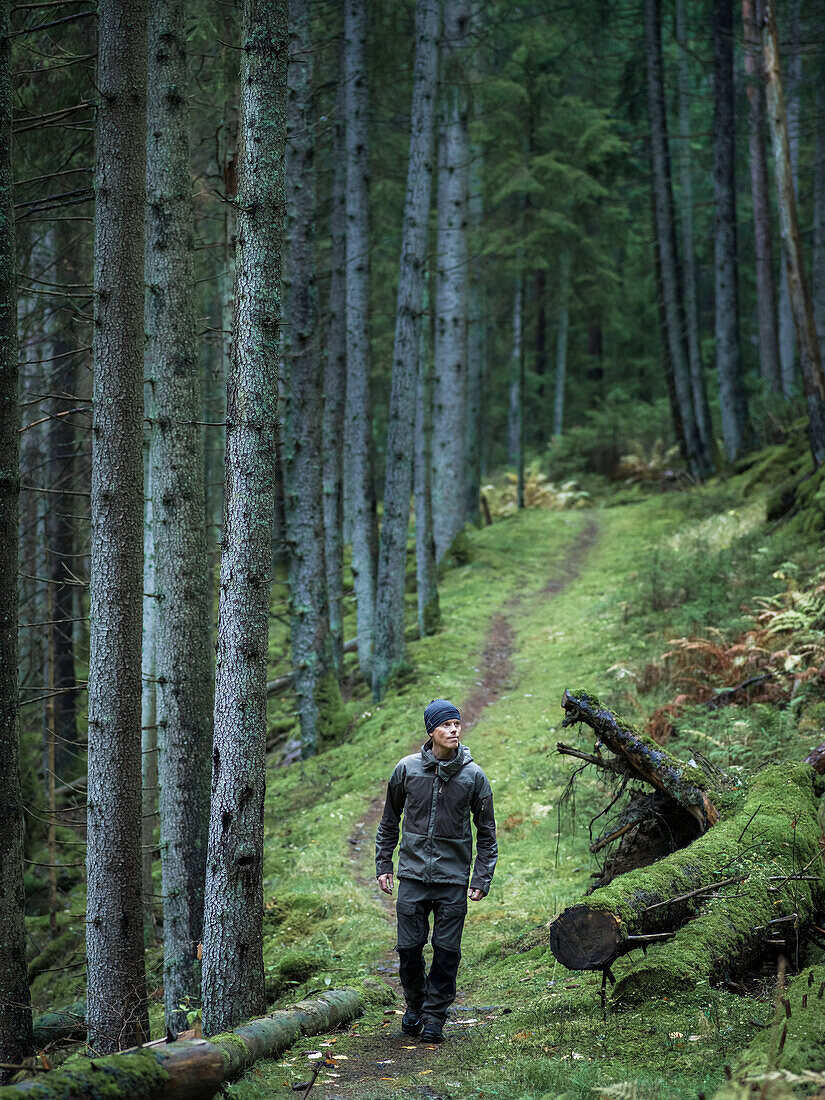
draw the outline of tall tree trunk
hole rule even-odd
[[[745,49],[744,53],[749,111],[749,153],[754,232],[759,340],[760,371],[765,387],[773,394],[782,394],[782,379],[778,348],[776,296],[767,155],[765,140],[765,100],[763,87],[761,45],[758,25],[760,0],[742,0]]]
[[[158,746],[156,650],[157,626],[150,448],[149,431],[144,439],[144,547],[142,641],[142,691],[141,714],[142,749],[142,876],[144,935],[147,942],[154,942],[156,933],[154,907],[153,869],[157,853],[156,831],[159,825],[158,800]],[[146,417],[151,421],[154,416],[153,388],[147,384],[144,396]]]
[[[666,119],[661,41],[661,0],[645,0],[646,69],[650,127],[652,172],[651,176],[656,234],[659,254],[666,326],[665,334],[681,420],[683,424],[683,456],[691,473],[698,478],[709,473],[710,461],[702,446],[697,426],[692,397],[688,357],[684,336],[684,313],[680,270],[677,250]]]
[[[513,298],[512,327],[512,337],[509,372],[508,435],[508,465],[515,468],[517,475],[517,508],[523,508],[523,475],[524,469],[523,446],[523,398],[524,368],[522,315],[523,311],[524,281],[520,272],[516,279]]]
[[[708,456],[713,453],[713,432],[700,346],[698,309],[697,302],[694,240],[691,135],[689,108],[691,88],[688,60],[688,36],[686,0],[676,0],[677,76],[678,130],[679,134],[678,151],[679,178],[681,195],[680,212],[683,264],[686,337],[692,394],[698,434],[704,451]]]
[[[469,150],[467,78],[465,56],[469,40],[470,21],[469,0],[446,0],[444,10],[441,125],[439,134],[438,213],[435,355],[435,383],[433,405],[433,516],[437,560],[441,560],[464,523],[466,471],[467,305],[467,222]]]
[[[346,105],[346,349],[347,372],[345,426],[345,460],[352,547],[352,569],[357,608],[357,630],[359,662],[362,676],[371,684],[378,540],[373,463],[372,410],[370,391],[369,298],[370,247],[369,224],[368,76],[366,67],[367,7],[363,0],[344,0],[344,78]]]
[[[417,612],[419,634],[422,638],[435,632],[440,620],[432,510],[432,375],[433,369],[430,312],[425,278],[424,310],[419,320],[417,338],[418,350],[418,362],[414,443],[414,484]]]
[[[566,249],[561,252],[559,263],[559,289],[556,355],[555,390],[553,421],[553,437],[559,437],[563,434],[568,337],[571,258],[570,252]]]
[[[467,347],[466,436],[465,521],[476,526],[480,524],[480,498],[481,486],[483,399],[485,368],[485,267],[481,251],[484,215],[483,174],[482,168],[483,144],[475,139],[469,144],[468,205],[469,247],[473,252],[468,271],[467,306]],[[483,0],[473,0],[471,19],[475,34],[482,32]],[[476,50],[469,74],[471,91],[479,84],[483,76],[478,59],[481,51]]]
[[[47,521],[50,556],[49,573],[52,584],[52,645],[56,694],[53,703],[56,770],[59,776],[74,762],[73,749],[77,742],[77,698],[75,664],[75,609],[77,537],[74,516],[77,498],[72,494],[77,471],[75,430],[70,416],[55,416],[48,423],[48,445],[52,487],[61,492],[52,496]],[[52,414],[64,413],[78,395],[82,356],[74,350],[83,343],[78,330],[80,322],[68,291],[66,299],[56,299],[57,316],[55,327],[52,390],[57,396],[52,403]],[[82,283],[87,277],[72,223],[56,222],[55,231],[57,263],[55,280],[68,287]]]
[[[327,325],[327,342],[324,366],[323,453],[323,475],[325,554],[330,633],[334,665],[340,680],[343,672],[343,447],[346,392],[346,242],[347,238],[346,199],[345,91],[342,47],[339,51],[338,81],[332,130],[333,162],[332,207],[330,219],[330,280]]]
[[[432,175],[433,127],[438,66],[439,0],[416,0],[415,57],[411,115],[411,127],[393,353],[393,366],[387,437],[384,509],[377,579],[375,635],[372,688],[375,700],[383,698],[390,675],[403,663],[406,654],[404,636],[404,599],[411,486],[417,373],[417,337],[421,320]]]
[[[787,275],[809,420],[808,432],[814,463],[818,468],[825,460],[825,378],[800,242],[787,123],[780,65],[774,0],[766,0],[762,37],[767,99],[774,167],[781,240],[785,267]]]
[[[200,968],[196,947],[202,937],[205,870],[209,812],[209,764],[212,741],[213,687],[207,549],[206,545],[203,437],[200,424],[201,394],[194,311],[194,229],[189,163],[186,38],[186,0],[152,0],[149,30],[149,67],[147,192],[146,319],[148,374],[154,393],[151,445],[152,527],[154,541],[157,644],[156,651],[159,793],[164,939],[164,994],[166,1029],[176,1031],[186,1027],[186,1003],[200,998]]]
[[[817,125],[814,170],[813,254],[812,263],[812,288],[815,323],[819,341],[820,356],[825,362],[825,60],[820,56],[816,103]]]
[[[733,72],[733,0],[714,0],[714,186],[715,226],[714,241],[716,362],[724,446],[728,460],[732,461],[753,444],[741,363],[739,324],[735,168],[735,126]]]
[[[135,1045],[148,1038],[141,896],[141,641],[143,574],[143,289],[147,0],[100,0],[96,87],[98,91],[96,161],[94,382],[92,444],[90,615],[87,903],[87,1019],[90,1047],[100,1054]]]
[[[244,0],[236,284],[231,371],[228,381],[225,532],[221,568],[210,830],[207,866],[203,964],[203,1028],[210,1035],[264,1010],[262,861],[263,857],[263,807],[265,784],[266,692],[279,345],[281,265],[284,198],[283,164],[286,138],[286,83],[288,44],[286,0]]]
[[[800,49],[800,0],[788,0],[787,7],[788,22],[787,69],[785,84],[786,115],[793,187],[795,196],[798,192],[798,174],[801,102],[802,55]],[[798,384],[795,358],[796,348],[794,311],[785,263],[780,265],[778,337],[783,389],[786,398],[798,392]],[[759,25],[764,25],[764,18]]]
[[[16,1064],[33,1054],[32,1022],[26,962],[25,899],[23,881],[23,815],[19,768],[17,653],[18,498],[19,494],[18,448],[19,437],[17,379],[17,302],[13,179],[11,163],[12,80],[9,29],[9,2],[0,5],[0,553],[2,557],[0,611],[0,803],[3,807],[3,827],[0,831],[0,1063]],[[7,1082],[11,1072],[0,1067],[0,1085]]]
[[[314,754],[332,716],[341,710],[330,639],[326,581],[322,464],[323,381],[315,261],[315,130],[313,118],[313,53],[310,35],[311,20],[308,0],[289,0],[290,59],[288,75],[285,192],[284,313],[287,321],[285,347],[287,407],[284,419],[285,494],[288,550],[293,681],[297,697],[303,757]]]

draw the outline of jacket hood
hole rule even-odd
[[[449,778],[457,773],[464,767],[472,761],[472,756],[468,747],[460,742],[455,756],[449,761],[439,761],[432,752],[433,741],[430,737],[422,747],[421,754],[423,765],[426,769],[437,768],[440,776],[444,778]]]

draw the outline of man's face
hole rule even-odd
[[[432,730],[431,734],[435,756],[446,758],[454,754],[459,744],[461,731],[461,722],[456,719],[449,719]]]

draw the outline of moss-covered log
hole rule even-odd
[[[363,1008],[361,995],[354,989],[332,990],[317,1000],[299,1002],[290,1008],[250,1022],[233,1031],[208,1039],[195,1039],[142,1048],[94,1060],[81,1059],[64,1068],[0,1089],[0,1100],[85,1100],[209,1100],[224,1082],[240,1076],[260,1058],[278,1056],[302,1034],[321,1034],[360,1015]]]
[[[647,867],[623,874],[609,885],[594,891],[585,903],[564,911],[551,926],[551,947],[558,960],[571,969],[602,969],[637,946],[646,946],[664,933],[675,933],[623,972],[619,971],[613,998],[628,1002],[735,973],[763,952],[771,921],[797,914],[787,925],[794,939],[801,935],[825,893],[825,881],[819,849],[820,831],[814,771],[805,764],[769,764],[755,776],[747,793],[727,793],[724,817],[716,826],[689,845]],[[588,942],[590,926],[599,929],[599,942]],[[605,930],[613,937],[608,951],[604,941]],[[587,912],[602,915],[587,920]]]
[[[600,703],[598,698],[588,692],[565,690],[561,704],[565,712],[562,728],[584,721],[598,736],[598,747],[604,745],[631,768],[631,773],[667,794],[696,820],[702,833],[717,822],[718,812],[709,794],[714,785],[695,761],[683,762]]]
[[[715,1093],[712,1100],[742,1100],[743,1096],[769,1096],[774,1100],[780,1095],[795,1096],[792,1086],[803,1086],[812,1090],[821,1085],[825,1072],[825,967],[820,965],[805,969],[793,979],[786,990],[777,997],[770,1027],[762,1027],[742,1053],[734,1069],[731,1081]]]
[[[43,1014],[35,1019],[33,1023],[34,1042],[37,1048],[42,1048],[55,1043],[74,1039],[85,1040],[86,1034],[86,1001],[79,1001],[67,1007]]]

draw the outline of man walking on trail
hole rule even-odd
[[[383,892],[393,894],[393,853],[398,842],[400,821],[403,812],[403,827],[398,866],[399,889],[396,905],[400,977],[407,1006],[401,1025],[403,1032],[429,1042],[442,1042],[446,1013],[455,998],[461,939],[468,900],[479,901],[488,894],[497,858],[497,846],[491,787],[482,769],[474,762],[468,748],[460,743],[461,719],[457,707],[443,699],[435,699],[427,706],[423,717],[428,738],[420,752],[403,758],[393,771],[376,840],[376,876]],[[428,975],[424,970],[423,948],[428,939],[430,913],[433,918],[433,961]],[[471,880],[472,847],[471,815],[477,832],[477,852]]]

